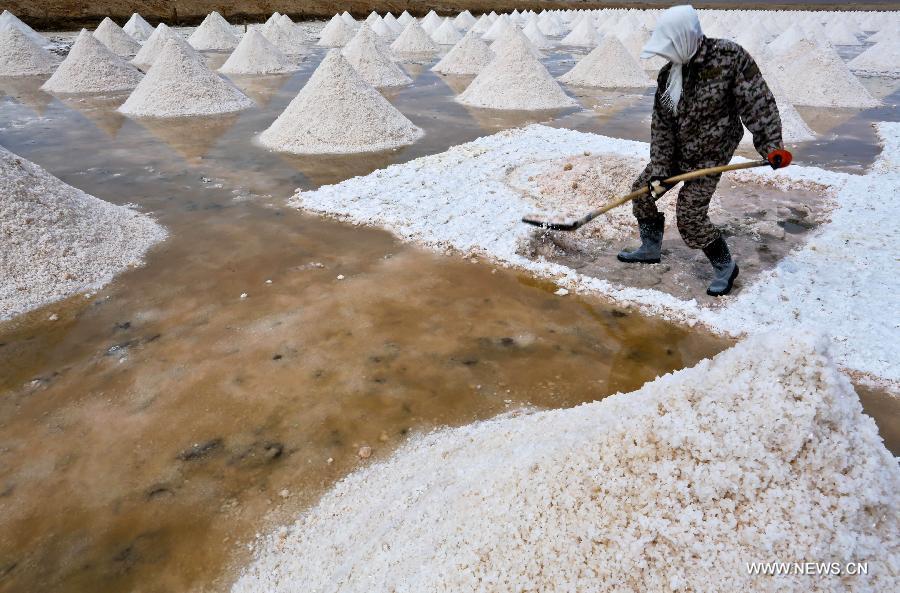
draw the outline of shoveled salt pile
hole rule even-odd
[[[355,34],[355,29],[344,20],[341,16],[336,14],[322,30],[318,44],[319,46],[328,47],[341,47],[347,43]]]
[[[564,45],[586,47],[595,47],[599,42],[599,35],[591,17],[583,17],[569,34],[564,37],[560,43]]]
[[[532,20],[523,28],[522,32],[531,43],[538,49],[547,49],[553,47],[554,44],[547,38],[539,28],[536,20]]]
[[[421,21],[421,26],[424,31],[429,34],[433,33],[442,23],[441,19],[432,8]]]
[[[18,29],[40,46],[45,47],[50,41],[38,33],[8,10],[4,10],[0,15],[0,30],[12,27]]]
[[[453,45],[462,39],[462,34],[458,31],[449,18],[445,18],[441,24],[431,34],[431,38],[437,43],[441,45]]]
[[[466,75],[476,75],[481,72],[494,57],[493,53],[481,39],[479,34],[471,29],[444,57],[433,66],[431,70],[445,74]]]
[[[188,40],[191,46],[198,50],[202,51],[206,50],[221,51],[234,49],[238,44],[239,40],[226,20],[218,12],[214,11],[208,15],[191,35]]]
[[[365,81],[377,88],[394,87],[404,86],[412,83],[412,79],[398,66],[392,61],[386,50],[382,48],[376,35],[367,24],[363,23],[352,40],[341,51],[342,55]]]
[[[0,319],[6,319],[79,292],[98,289],[120,272],[140,264],[145,252],[155,243],[165,238],[166,232],[149,217],[136,211],[100,200],[64,183],[38,166],[0,147],[0,278]]]
[[[629,88],[640,88],[652,86],[653,82],[648,78],[642,67],[615,35],[606,35],[598,46],[576,64],[571,70],[561,77],[560,81],[569,84],[588,87]]]
[[[900,73],[900,36],[876,43],[863,52],[848,63],[850,69],[865,75],[871,75],[897,77]]]
[[[108,17],[105,17],[92,35],[100,41],[111,51],[121,57],[128,58],[135,56],[141,47],[139,43]]]
[[[174,40],[169,40],[142,81],[117,111],[128,115],[147,117],[172,117],[210,115],[237,112],[252,106],[253,102],[231,83],[209,69],[199,57]]]
[[[460,13],[453,19],[453,23],[456,28],[461,31],[468,31],[476,22],[476,20],[469,10],[465,10]]]
[[[868,108],[881,104],[866,89],[852,73],[833,48],[804,39],[794,43],[775,65],[775,72],[788,100],[797,105],[828,107]]]
[[[289,58],[265,38],[259,30],[254,29],[248,31],[243,37],[237,47],[218,71],[228,74],[242,74],[246,75],[261,74],[272,74],[298,71],[299,65]]]
[[[406,26],[403,31],[391,45],[390,48],[395,54],[429,54],[438,50],[438,46],[416,21],[412,20]]]
[[[93,93],[127,91],[135,88],[142,79],[142,74],[133,66],[123,60],[111,51],[85,29],[82,29],[66,58],[47,81],[42,85],[41,89],[49,92],[66,93]]]
[[[509,414],[487,421],[417,436],[388,459],[359,470],[340,481],[291,526],[281,528],[261,542],[255,560],[232,587],[232,593],[286,593],[300,589],[328,593],[367,593],[374,590],[447,592],[502,591],[555,592],[694,591],[806,593],[846,591],[880,593],[898,590],[896,560],[900,551],[900,470],[848,380],[835,366],[824,342],[799,333],[756,336],[694,367],[663,376],[630,394],[618,394],[570,409]],[[845,576],[752,574],[747,564],[767,561],[802,562],[812,559],[821,562],[868,562],[868,575]]]
[[[139,41],[144,41],[148,39],[155,29],[138,13],[133,13],[123,28],[124,31],[133,38]]]
[[[49,74],[57,67],[57,60],[52,54],[36,43],[24,33],[16,27],[0,28],[0,77],[13,76],[29,76]]]
[[[331,154],[354,153],[386,150],[414,143],[424,133],[395,108],[373,87],[364,80],[343,57],[339,50],[330,50],[303,88],[274,123],[259,136],[260,143],[269,149],[299,154]]]
[[[482,70],[465,91],[457,97],[457,101],[470,106],[494,109],[517,110],[546,110],[578,106],[577,102],[568,96],[540,62],[533,55],[527,41],[520,33],[516,32],[492,61]]]
[[[303,53],[304,49],[304,44],[307,40],[305,35],[302,30],[287,17],[285,15],[281,15],[274,21],[265,25],[262,29],[262,33],[268,41],[286,55],[299,55]]]
[[[189,52],[202,59],[199,53],[180,35],[163,23],[160,23],[145,43],[132,61],[133,64],[146,71],[152,66],[158,56],[162,51],[168,41],[173,40]]]
[[[522,31],[515,27],[507,27],[499,37],[491,43],[489,47],[496,56],[505,53],[505,48],[514,38],[520,44],[526,46],[535,58],[540,59],[545,55],[524,35]]]

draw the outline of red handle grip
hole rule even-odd
[[[780,168],[787,167],[792,161],[792,155],[789,151],[782,149],[776,149],[769,153],[767,157],[768,162],[774,166],[772,167]]]

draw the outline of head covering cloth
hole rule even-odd
[[[676,112],[682,94],[683,74],[682,68],[696,53],[703,35],[698,15],[691,5],[672,6],[660,15],[651,37],[642,50],[640,57],[644,59],[660,56],[672,63],[662,99],[663,105]]]

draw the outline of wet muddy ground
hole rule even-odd
[[[248,553],[245,544],[270,527],[290,520],[328,486],[360,464],[358,448],[370,445],[377,460],[413,433],[490,417],[511,408],[571,406],[637,387],[660,374],[690,365],[729,346],[726,340],[647,318],[596,299],[553,296],[556,287],[515,272],[424,252],[373,229],[345,226],[284,207],[295,187],[311,188],[446,148],[504,128],[535,121],[645,140],[649,98],[612,92],[578,93],[598,100],[596,109],[560,114],[507,114],[467,109],[451,100],[461,81],[435,76],[422,64],[408,64],[416,85],[390,93],[391,101],[427,133],[423,141],[399,151],[354,157],[295,157],[266,152],[252,143],[302,86],[324,52],[316,49],[296,75],[236,80],[260,105],[237,116],[166,123],[130,120],[113,112],[124,97],[61,100],[38,91],[41,80],[0,81],[0,143],[85,191],[114,203],[134,203],[157,217],[170,231],[170,238],[149,253],[146,266],[123,274],[97,294],[78,296],[0,325],[0,592],[224,591]],[[799,160],[847,170],[863,168],[878,152],[867,123],[888,118],[874,110],[827,125],[854,143],[812,143],[797,149]],[[860,391],[893,451],[898,452],[898,402],[883,393]],[[555,71],[565,68],[564,53],[547,61]]]

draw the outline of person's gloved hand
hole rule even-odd
[[[662,183],[667,177],[661,176],[651,176],[648,181],[647,185],[650,196],[655,199],[659,198],[671,188]]]
[[[772,168],[775,170],[788,166],[792,160],[792,155],[789,151],[782,149],[777,149],[770,152],[767,156],[767,160]]]

